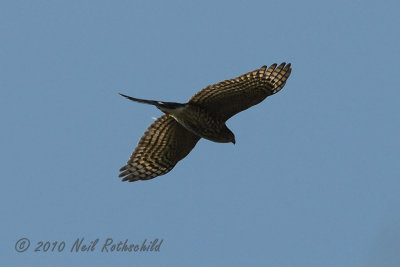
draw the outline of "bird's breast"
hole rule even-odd
[[[220,120],[214,115],[199,107],[191,105],[187,105],[183,108],[179,108],[168,114],[176,120],[184,127],[188,130],[199,136],[210,140],[216,142],[230,142],[229,138],[224,136],[224,130],[226,126],[224,121]]]

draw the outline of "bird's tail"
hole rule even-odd
[[[119,93],[122,96],[130,100],[141,103],[153,105],[163,111],[180,108],[185,106],[185,104],[178,103],[172,102],[166,102],[150,100],[141,99],[135,98]]]

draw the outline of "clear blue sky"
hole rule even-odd
[[[400,4],[396,1],[2,1],[0,5],[0,91],[1,233],[1,266],[298,266],[400,266],[400,120],[399,116]],[[239,75],[262,66],[284,61],[293,63],[293,72],[283,91],[228,121],[228,125],[236,135],[236,144],[219,144],[201,140],[193,151],[168,174],[146,182],[122,183],[117,177],[119,168],[124,165],[145,129],[160,112],[153,107],[131,102],[119,96],[118,91],[136,97],[168,101],[185,102],[197,91],[210,84]],[[159,252],[101,252],[101,247],[107,238],[141,244],[145,240],[163,239]],[[99,237],[99,243],[93,252],[69,252],[75,240],[84,237],[86,243]],[[66,242],[63,252],[33,252],[39,241]],[[31,245],[25,253],[15,252],[15,243],[22,237],[30,238]]]

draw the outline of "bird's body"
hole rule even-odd
[[[151,125],[140,140],[126,166],[122,167],[120,177],[124,177],[123,181],[134,181],[151,179],[168,172],[183,158],[192,150],[201,137],[215,142],[226,143],[230,142],[235,143],[235,136],[225,123],[232,116],[248,108],[261,102],[268,96],[274,94],[283,88],[291,72],[291,65],[283,63],[278,66],[274,63],[268,70],[266,66],[233,79],[224,81],[207,87],[197,93],[186,103],[165,102],[135,98],[120,94],[133,101],[154,105],[165,113]]]
[[[154,105],[166,114],[173,118],[185,128],[197,136],[216,142],[225,143],[232,142],[232,138],[228,131],[230,131],[227,127],[224,120],[220,119],[217,115],[209,113],[207,110],[195,104],[189,103],[183,104],[171,102],[166,102],[134,98],[120,93],[120,95],[136,102]]]
[[[223,143],[231,142],[232,138],[228,131],[224,120],[220,119],[216,114],[212,114],[205,109],[195,104],[187,103],[184,108],[178,108],[174,110],[168,111],[163,111],[167,114],[171,116],[183,126],[188,130],[197,135],[203,138],[207,139],[211,141]]]

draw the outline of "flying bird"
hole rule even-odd
[[[197,93],[186,103],[179,103],[149,100],[134,98],[123,94],[119,94],[130,100],[141,103],[153,105],[160,109],[164,114],[153,122],[141,138],[126,165],[121,168],[119,176],[124,181],[134,182],[140,180],[148,180],[167,173],[195,147],[200,138],[204,138],[214,142],[235,144],[235,137],[232,131],[226,126],[225,122],[234,115],[261,102],[267,97],[280,91],[284,86],[291,72],[291,64],[282,63],[278,66],[273,63],[269,68],[265,66],[232,79],[223,81],[206,87]]]

